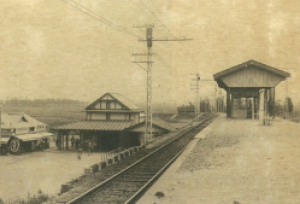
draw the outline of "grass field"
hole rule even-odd
[[[25,113],[32,117],[37,119],[38,121],[46,123],[50,125],[50,128],[56,125],[67,123],[75,122],[79,121],[84,120],[85,116],[85,113],[81,111],[84,110],[85,106],[81,105],[64,106],[60,105],[62,106],[46,106],[42,107],[40,106],[36,107],[32,106],[2,106],[2,112],[21,112]]]

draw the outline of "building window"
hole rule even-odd
[[[110,103],[110,109],[116,109],[115,105],[117,104],[113,101],[111,102]]]
[[[106,119],[107,121],[110,120],[110,113],[106,113]]]
[[[101,109],[106,109],[106,101],[101,101]]]
[[[100,109],[100,103],[98,103],[95,105],[95,109]]]
[[[35,131],[35,127],[30,127],[29,130],[31,132]]]

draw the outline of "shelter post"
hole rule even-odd
[[[69,133],[67,131],[66,136],[66,150],[69,150]]]
[[[265,95],[265,89],[260,89],[259,92],[259,119],[261,124],[263,124],[264,118],[264,111],[265,113],[264,109]]]
[[[276,109],[275,98],[275,88],[273,87],[271,88],[270,89],[270,115],[271,117],[275,117],[276,113]]]
[[[227,93],[227,105],[226,103],[227,109],[227,118],[230,118],[231,106],[230,94],[230,90],[228,90]]]
[[[255,114],[254,111],[254,96],[252,99],[252,120],[254,120],[255,119],[254,114]]]

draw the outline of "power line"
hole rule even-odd
[[[138,63],[134,63],[137,65],[142,69],[145,71],[148,71]]]
[[[176,37],[166,25],[161,21],[149,7],[141,0],[140,1],[147,9],[163,26],[172,36],[176,38]],[[187,50],[187,52],[188,54],[195,64],[196,65],[198,66],[198,64],[192,56],[190,52]],[[183,43],[182,46],[183,48]]]
[[[152,49],[153,41],[187,41],[192,39],[185,39],[187,38],[181,39],[153,39],[152,34],[152,29],[154,28],[154,24],[145,24],[147,25],[139,26],[133,26],[136,28],[146,28],[146,39],[144,40],[140,39],[139,41],[146,41],[148,50],[147,54],[134,54],[135,56],[139,56],[146,55],[148,60],[139,62],[137,63],[147,63],[147,105],[146,118],[145,125],[146,123],[145,133],[143,139],[143,143],[147,143],[150,139],[151,140],[153,135],[152,134],[152,62],[153,64],[152,57],[153,53]],[[161,58],[158,54],[160,60],[164,62],[164,64],[168,64]]]
[[[134,36],[136,37],[140,37],[132,32],[121,27],[113,23],[105,18],[101,16],[100,16],[94,12],[83,6],[75,1],[71,0],[70,1],[74,3],[72,4],[70,3],[66,0],[61,0],[61,1],[77,10],[78,11],[82,12],[91,17],[111,27],[128,35]]]
[[[155,14],[142,0],[139,1],[147,8],[147,9],[160,23],[164,26],[166,30],[167,30],[175,37],[171,32],[166,26]]]
[[[173,71],[178,72],[176,70],[171,67],[172,66],[168,64],[157,52],[153,52],[155,55],[154,56],[167,68],[171,71]]]

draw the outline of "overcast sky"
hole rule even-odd
[[[148,23],[154,23],[153,38],[167,37],[177,37],[186,36],[194,41],[176,42],[154,42],[153,49],[168,64],[167,68],[154,56],[153,73],[153,103],[166,101],[179,104],[194,100],[195,93],[190,89],[192,82],[192,73],[198,72],[202,79],[213,79],[212,74],[252,59],[291,73],[289,81],[289,92],[294,101],[299,94],[300,36],[300,0],[216,0],[212,1],[202,0],[82,0],[75,1],[99,16],[98,20],[82,12],[67,4],[75,5],[73,0],[0,0],[0,57],[0,86],[0,95],[1,99],[14,98],[61,98],[76,99],[91,102],[106,92],[121,93],[125,95],[135,103],[142,103],[146,101],[146,72],[138,66],[132,63],[133,59],[132,53],[147,52],[146,44],[138,41],[138,36],[145,38],[145,29],[135,29],[132,25],[142,25]],[[202,97],[212,97],[214,82],[200,82],[200,92]],[[277,98],[284,97],[285,87],[284,81],[276,89]],[[133,36],[112,27],[104,23],[105,19],[117,26],[128,30]],[[147,64],[141,64],[145,69]]]

